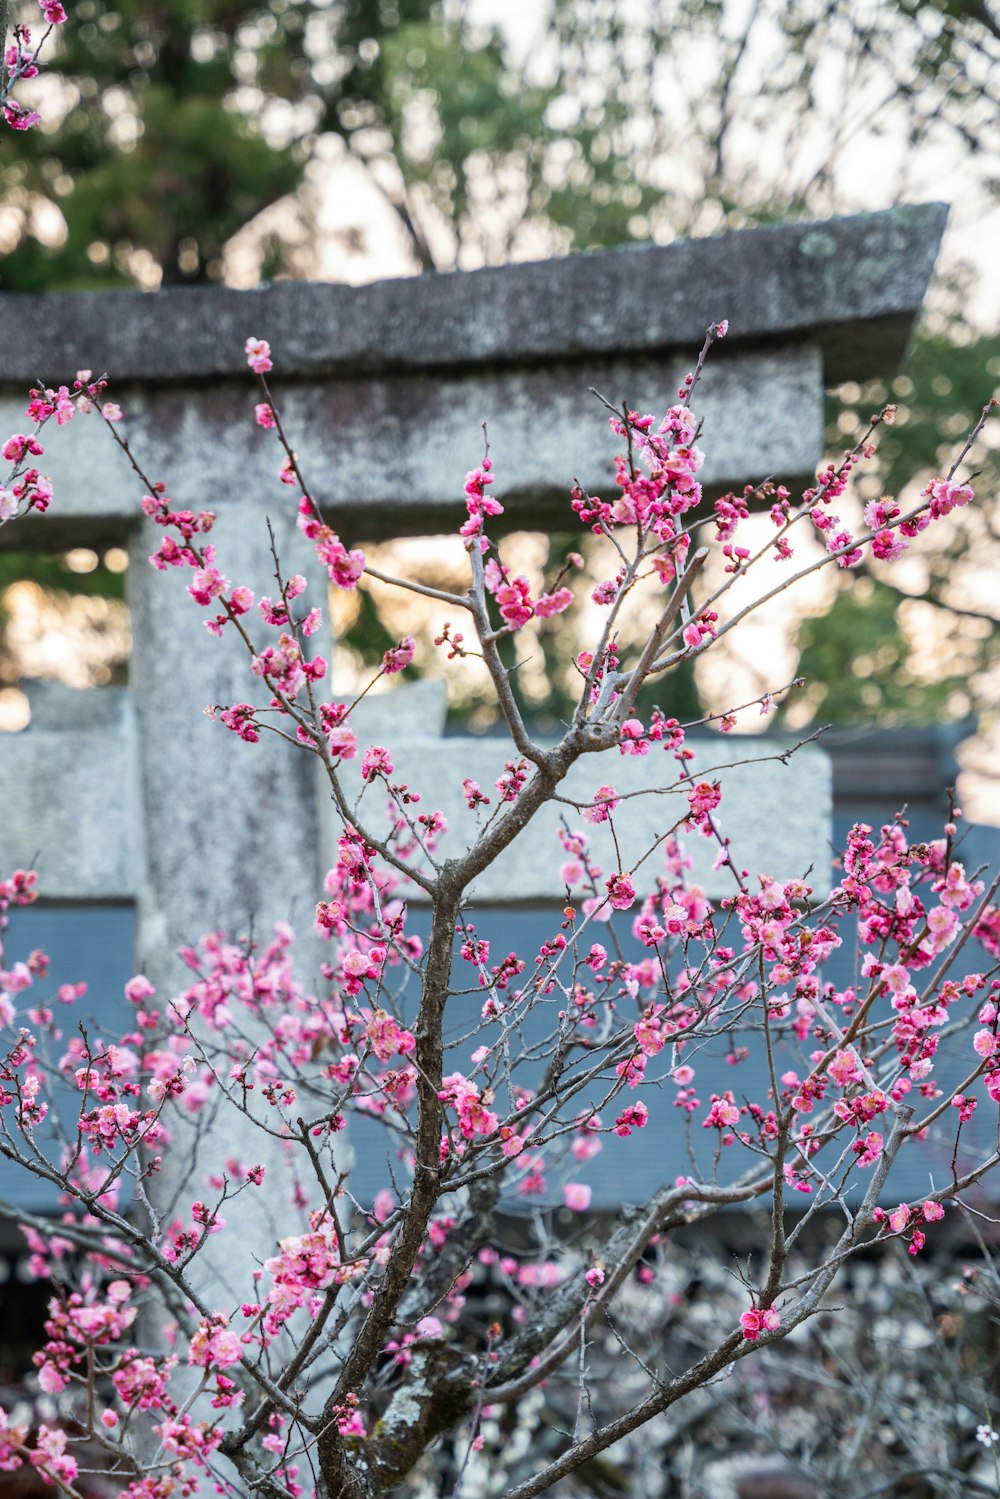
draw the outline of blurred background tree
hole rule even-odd
[[[545,10],[475,0],[277,0],[251,5],[215,0],[78,0],[34,100],[44,128],[6,141],[0,168],[0,286],[17,291],[225,280],[241,286],[291,274],[362,280],[372,275],[450,269],[846,212],[937,194],[946,175],[959,230],[997,213],[996,161],[1000,161],[1000,23],[990,0],[634,0],[553,0]],[[815,717],[903,722],[969,715],[995,698],[997,604],[987,574],[1000,537],[1000,521],[988,505],[958,516],[946,548],[860,586],[852,573],[789,624],[791,657],[816,684],[788,709],[793,727]],[[893,493],[944,468],[962,416],[974,417],[1000,374],[1000,344],[975,273],[957,262],[954,251],[906,370],[888,387],[846,387],[829,401],[829,444],[834,453],[881,400],[897,400],[901,418],[883,446],[882,487]],[[391,631],[369,606],[350,622],[353,660],[376,661]],[[988,435],[974,455],[982,494],[994,492],[998,463]],[[121,587],[99,557],[87,577],[90,589]],[[842,673],[847,641],[858,654],[860,676]],[[558,695],[531,708],[557,714],[566,706]],[[693,714],[696,700],[688,682],[681,699]],[[540,631],[537,646],[551,654],[550,631]]]

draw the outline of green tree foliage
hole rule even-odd
[[[300,188],[320,142],[339,141],[342,154],[363,169],[397,215],[415,261],[425,269],[448,268],[465,240],[488,259],[505,259],[532,204],[522,182],[539,176],[545,148],[548,90],[530,87],[508,64],[498,35],[473,32],[429,0],[276,0],[248,7],[228,0],[80,0],[56,41],[44,84],[35,87],[44,104],[44,127],[17,140],[0,165],[0,200],[6,211],[7,246],[0,269],[0,287],[19,290],[68,289],[94,285],[179,283],[221,278],[226,244],[265,209]],[[276,233],[265,275],[287,269],[287,247]]]
[[[76,678],[85,677],[95,683],[124,683],[127,665],[123,609],[125,589],[123,572],[110,567],[96,555],[87,558],[88,571],[72,570],[66,557],[32,553],[0,552],[0,689],[19,686],[24,669],[20,651],[12,646],[9,619],[15,586],[37,585],[46,606],[39,623],[39,635],[43,634],[44,622],[72,631],[87,630],[92,646],[76,664]]]
[[[977,506],[955,512],[932,547],[915,546],[908,567],[889,569],[867,564],[862,572],[842,573],[833,607],[822,619],[806,618],[799,629],[800,671],[822,687],[811,699],[823,718],[876,720],[888,724],[964,718],[974,711],[990,711],[996,697],[995,674],[1000,657],[1000,603],[995,580],[1000,557],[1000,456],[994,434],[988,425],[967,463],[978,498]],[[888,400],[898,404],[897,424],[883,431],[879,444],[878,491],[913,498],[925,482],[946,473],[971,424],[1000,379],[1000,334],[976,334],[962,314],[971,291],[968,274],[957,274],[941,287],[902,372],[892,380],[843,387],[828,400],[827,446],[833,453]],[[847,677],[836,667],[839,661],[862,659],[862,673]]]
[[[557,110],[574,140],[573,192],[584,199],[576,242],[601,245],[604,226],[613,224],[623,239],[698,234],[870,207],[870,181],[879,183],[879,206],[920,193],[920,168],[928,151],[946,153],[955,164],[956,215],[967,219],[995,205],[1000,155],[1000,24],[989,1],[905,0],[863,7],[850,0],[759,0],[742,7],[711,0],[653,0],[628,7],[601,0],[556,0],[552,27],[558,38]],[[956,516],[947,543],[933,551],[915,547],[915,565],[872,577],[860,588],[855,573],[842,574],[832,610],[821,619],[804,619],[798,632],[801,671],[816,689],[790,703],[800,718],[805,705],[825,718],[895,723],[961,717],[994,701],[999,607],[983,576],[1000,565],[1000,462],[985,441],[971,455],[981,507]],[[961,269],[940,287],[900,377],[832,393],[828,406],[827,449],[835,454],[887,399],[899,403],[899,420],[880,444],[881,490],[895,494],[942,474],[1000,375],[1000,338],[970,326],[965,313],[974,289]],[[936,620],[921,619],[912,604],[921,598],[936,606]],[[842,662],[858,654],[863,675],[844,676]],[[619,187],[632,208],[623,220]],[[892,648],[873,649],[889,633]]]
[[[799,669],[806,681],[806,699],[817,718],[835,717],[839,722],[883,720],[887,722],[925,721],[939,716],[958,717],[951,702],[962,703],[966,679],[959,675],[943,675],[924,680],[915,674],[911,661],[913,650],[899,618],[898,592],[881,581],[862,575],[840,588],[834,608],[824,615],[806,618],[797,633],[800,652]]]
[[[268,203],[299,186],[305,157],[304,129],[297,119],[268,132],[268,108],[298,94],[296,55],[301,53],[303,11],[254,12],[222,0],[81,1],[59,36],[45,83],[44,127],[20,138],[4,163],[1,188],[18,236],[4,258],[0,274],[5,289],[36,290],[150,281],[158,270],[166,282],[218,274],[224,242]]]
[[[301,186],[311,160],[334,139],[393,206],[417,264],[437,269],[515,255],[697,233],[863,206],[870,162],[901,198],[922,148],[949,145],[984,163],[976,178],[984,202],[996,188],[988,163],[1000,159],[1000,30],[987,5],[924,0],[860,7],[855,0],[757,0],[746,6],[727,0],[557,0],[535,20],[532,44],[524,56],[529,14],[513,14],[510,34],[475,26],[475,10],[456,0],[273,0],[247,5],[225,0],[78,0],[41,85],[44,128],[7,144],[0,175],[7,244],[0,284],[17,289],[218,277],[227,241],[266,208]],[[282,270],[281,243],[266,270]]]

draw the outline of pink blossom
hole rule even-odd
[[[933,520],[949,515],[952,510],[970,503],[975,496],[969,484],[959,485],[949,480],[938,479],[932,482],[924,492],[930,499],[929,512]]]
[[[306,680],[314,680],[325,675],[326,663],[320,656],[312,662],[305,660],[300,645],[292,634],[283,631],[276,646],[270,645],[263,648],[258,655],[251,658],[251,669],[257,676],[265,679],[273,691],[281,692],[290,700],[294,699]]]
[[[357,746],[356,736],[345,723],[330,728],[328,735],[328,745],[332,758],[350,759],[355,757]]]
[[[773,1307],[749,1311],[740,1317],[740,1324],[745,1339],[752,1342],[760,1339],[761,1335],[776,1330],[780,1325],[781,1320],[779,1310]]]
[[[616,909],[621,910],[628,909],[636,901],[636,891],[629,877],[623,873],[617,873],[609,877],[605,883],[611,905]]]
[[[895,561],[907,550],[908,542],[898,531],[884,529],[877,532],[872,539],[872,551],[874,556],[880,560],[888,562]]]
[[[864,556],[861,548],[856,546],[853,536],[849,532],[842,530],[831,536],[827,543],[827,551],[833,554],[837,554],[836,559],[839,566],[845,568],[853,567],[859,564]]]
[[[341,967],[345,993],[350,996],[360,994],[365,980],[378,981],[387,951],[381,946],[374,946],[366,952],[354,949],[348,951],[342,956]],[[372,1036],[378,1039],[379,1047],[393,1046],[393,1041],[398,1038],[402,1044],[403,1038],[410,1038],[410,1034],[374,1020]],[[386,1054],[386,1058],[393,1053],[391,1048]]]
[[[32,1466],[36,1467],[43,1478],[51,1475],[61,1481],[63,1485],[70,1483],[77,1477],[78,1465],[73,1457],[65,1453],[67,1434],[63,1429],[50,1429],[44,1424],[39,1427],[35,1440],[35,1451],[32,1452],[29,1460]]]
[[[503,618],[512,629],[519,629],[533,616],[535,609],[531,600],[528,579],[520,575],[496,590],[495,596],[500,613]]]
[[[595,1133],[585,1132],[575,1139],[571,1148],[571,1153],[574,1159],[580,1162],[585,1162],[592,1159],[602,1151],[603,1147],[602,1142]]]
[[[317,541],[316,554],[320,561],[327,569],[329,578],[335,585],[348,591],[353,590],[365,570],[365,557],[363,552],[359,550],[348,551],[336,536],[331,534]]]
[[[37,111],[31,111],[24,109],[14,98],[9,98],[3,102],[2,109],[6,122],[10,128],[20,131],[24,131],[32,128],[40,123],[41,117]]]
[[[882,1153],[884,1142],[882,1134],[876,1131],[872,1131],[855,1141],[852,1147],[857,1157],[857,1164],[863,1168],[873,1165]]]
[[[259,741],[260,734],[253,717],[255,710],[252,704],[246,703],[237,703],[219,713],[219,720],[246,742],[255,743]]]
[[[14,464],[21,464],[26,456],[41,456],[45,450],[33,435],[13,434],[3,445],[0,450],[4,459]]]
[[[704,1128],[715,1128],[726,1129],[731,1128],[739,1122],[740,1116],[740,1109],[735,1105],[734,1096],[731,1090],[726,1090],[723,1095],[711,1094],[711,1106],[703,1124]]]
[[[544,594],[539,597],[534,606],[535,615],[544,618],[550,618],[563,612],[569,607],[573,600],[572,591],[567,587],[563,587],[551,594]]]
[[[696,817],[702,817],[714,810],[721,803],[721,784],[702,781],[693,785],[689,791],[688,798],[691,811]]]
[[[469,518],[460,529],[460,534],[464,537],[469,538],[481,535],[483,528],[483,517],[503,514],[503,505],[486,493],[487,487],[495,482],[492,472],[492,460],[485,458],[481,466],[466,475],[464,487]]]
[[[980,1029],[973,1038],[973,1048],[980,1057],[989,1058],[997,1052],[998,1043],[996,1034],[992,1030]]]
[[[630,719],[623,723],[619,745],[619,753],[640,756],[647,754],[650,748],[650,741],[646,738],[644,726],[639,719]]]
[[[642,1101],[638,1101],[624,1108],[615,1120],[614,1132],[621,1137],[629,1136],[633,1129],[643,1128],[648,1120],[648,1108]]]
[[[443,1078],[443,1085],[439,1098],[452,1104],[458,1115],[461,1133],[467,1141],[479,1136],[491,1135],[499,1128],[498,1116],[485,1105],[492,1102],[492,1096],[489,1091],[481,1095],[477,1087],[459,1073]]]
[[[528,778],[528,762],[521,758],[518,762],[509,761],[505,762],[504,772],[497,780],[495,784],[503,802],[512,802],[516,800]]]
[[[895,1233],[901,1233],[909,1224],[911,1217],[911,1210],[908,1205],[904,1203],[899,1206],[890,1214],[888,1219],[890,1227]]]
[[[7,47],[4,58],[9,76],[17,73],[18,79],[38,76],[38,68],[29,60],[31,45],[31,34],[28,26],[21,26],[19,35],[14,43]],[[88,379],[91,372],[87,371]]]
[[[383,656],[382,671],[386,674],[393,674],[401,671],[411,664],[415,653],[416,643],[412,636],[405,636],[397,646],[386,651]]]
[[[958,932],[960,924],[957,912],[944,905],[939,905],[928,911],[926,919],[930,938],[935,948],[938,952],[953,941]]]
[[[219,1368],[230,1367],[239,1362],[243,1351],[239,1335],[228,1326],[228,1319],[221,1313],[209,1319],[202,1319],[191,1340],[188,1359],[189,1363],[206,1367],[213,1365]]]
[[[640,1021],[635,1023],[633,1030],[636,1042],[646,1057],[657,1056],[665,1044],[667,1038],[661,1027],[660,1013],[663,1006],[651,1006]]]
[[[196,603],[204,607],[208,605],[213,598],[220,597],[228,591],[231,586],[229,580],[222,576],[215,567],[198,570],[192,583],[187,590]]]
[[[370,782],[381,776],[387,778],[393,774],[394,769],[388,750],[381,746],[372,746],[365,752],[362,762],[362,774],[365,780]]]
[[[127,1034],[64,1024],[81,986],[48,979],[46,958],[0,953],[0,1104],[15,1130],[34,1131],[44,1117],[47,1091],[78,1103],[63,1167],[52,1169],[97,1250],[86,1265],[70,1239],[26,1229],[32,1271],[64,1287],[50,1305],[37,1385],[48,1398],[85,1386],[93,1366],[108,1387],[90,1401],[89,1429],[158,1454],[158,1473],[135,1478],[125,1499],[163,1499],[214,1482],[213,1454],[253,1386],[320,1328],[341,1288],[343,1344],[400,1274],[412,1287],[351,1380],[352,1392],[325,1410],[335,1437],[362,1438],[408,1367],[419,1368],[422,1341],[450,1336],[480,1264],[517,1290],[513,1323],[527,1325],[560,1283],[565,1311],[586,1316],[622,1267],[600,1262],[596,1239],[533,1253],[464,1245],[466,1189],[494,1178],[502,1202],[545,1213],[548,1168],[561,1170],[554,1198],[574,1213],[589,1214],[594,1195],[584,1180],[561,1183],[600,1152],[605,1137],[627,1138],[650,1121],[644,1097],[661,1100],[654,1150],[702,1124],[705,1160],[674,1196],[698,1216],[727,1195],[719,1184],[773,1169],[790,1194],[816,1194],[817,1207],[890,1166],[881,1115],[915,1105],[953,1154],[959,1125],[973,1117],[977,1098],[945,1092],[951,1035],[970,1029],[985,1094],[1000,1104],[1000,978],[936,961],[967,923],[994,954],[1000,949],[1000,911],[982,907],[983,884],[952,857],[958,815],[936,843],[902,820],[850,832],[836,888],[821,904],[803,879],[741,871],[713,821],[721,783],[696,778],[683,726],[657,708],[640,720],[620,694],[635,657],[623,619],[598,628],[568,748],[597,748],[579,735],[589,715],[620,711],[620,752],[668,752],[683,796],[677,809],[650,817],[645,849],[620,848],[609,833],[602,870],[588,845],[589,828],[610,821],[626,796],[607,783],[586,804],[555,792],[572,756],[524,745],[497,777],[492,819],[426,879],[414,866],[446,829],[442,814],[396,778],[389,747],[358,750],[350,702],[319,702],[324,657],[305,650],[321,615],[308,613],[305,575],[293,573],[226,644],[259,636],[251,655],[256,701],[206,711],[247,743],[266,728],[298,739],[327,763],[359,757],[353,793],[333,778],[341,814],[332,867],[317,895],[314,932],[326,944],[294,965],[288,924],[252,931],[248,919],[181,952],[188,978],[158,1001],[151,982],[131,978]],[[620,602],[634,581],[656,593],[658,580],[676,579],[692,544],[701,503],[692,374],[655,430],[653,418],[622,413],[623,457],[611,503],[574,490],[573,506],[621,570],[596,591]],[[567,890],[529,953],[492,950],[459,894],[548,798]],[[154,564],[185,578],[219,632],[254,604],[223,576],[207,536],[215,517],[180,508],[158,484],[142,500],[142,513],[165,533]],[[517,629],[533,616],[552,618],[571,601],[569,588],[532,598],[527,577],[513,576],[482,531],[500,509],[488,460],[467,478],[464,528],[473,580],[484,576],[496,618]],[[181,1321],[145,1331],[156,1357],[131,1346],[135,1291],[148,1303],[156,1257],[185,1274],[211,1234],[230,1265],[237,1301],[177,1309]],[[241,1242],[220,1214],[263,1183],[263,1169],[231,1155],[215,1108],[234,1108],[265,1129],[279,1154],[267,1181],[290,1235],[274,1246]],[[730,578],[756,553],[736,545],[736,528],[770,506],[767,553],[801,510],[769,482],[720,499],[709,513]],[[257,1437],[289,1499],[301,1499],[309,1480],[310,1404],[270,1402]],[[152,1174],[166,1161],[175,1191],[147,1253],[132,1239],[104,1241],[99,1211],[116,1212],[136,1168]],[[298,500],[298,527],[333,581],[352,588],[364,569],[306,494]],[[861,554],[828,503],[846,492],[853,464],[828,465],[803,500],[832,549]],[[54,427],[104,392],[81,370],[76,384],[32,391],[29,421]],[[15,1440],[43,1479],[67,1488],[75,1471],[64,1434],[26,1431]],[[383,1124],[382,1184],[349,1174],[347,1114]],[[730,894],[710,902],[676,836],[683,824],[712,837]],[[886,496],[865,508],[872,555],[890,561],[920,527],[908,532]],[[882,1231],[903,1235],[912,1254],[945,1209],[935,1200],[873,1214]],[[726,1339],[751,1345],[781,1331],[781,1314],[761,1289]],[[702,1104],[694,1086],[696,1058],[722,1043],[734,1085]],[[709,607],[673,628],[672,647],[706,648],[723,627]],[[757,1087],[743,1062],[772,1030],[778,1076]],[[0,926],[35,890],[24,870],[0,881]],[[17,476],[0,495],[0,509],[22,514],[45,480]],[[858,945],[857,977],[833,978],[841,915]],[[965,500],[960,487],[936,480],[923,506],[942,515]],[[417,896],[437,903],[428,964],[423,965]],[[402,672],[416,658],[412,635],[382,656],[382,671]],[[16,468],[34,460],[33,437],[16,433],[5,445]],[[461,781],[465,805],[478,814],[491,800],[471,776]],[[268,782],[278,822],[290,793],[281,776]],[[205,1167],[181,1160],[196,1122]],[[448,623],[440,632],[453,657],[472,655]],[[248,340],[250,366],[266,373],[270,349]],[[0,1413],[0,1466],[12,1455],[7,1417]],[[777,848],[786,804],[770,807]],[[185,792],[166,777],[162,790],[175,803]],[[199,847],[223,835],[199,824]]]
[[[140,974],[133,977],[125,985],[125,996],[132,1004],[145,1004],[155,993],[154,986],[145,975]]]
[[[377,1057],[383,1062],[387,1061],[394,1055],[411,1053],[415,1046],[415,1038],[411,1032],[399,1026],[395,1019],[384,1010],[376,1009],[366,1028],[366,1034]]]
[[[852,1049],[837,1051],[829,1066],[828,1070],[830,1078],[840,1087],[847,1087],[862,1080],[857,1057]]]
[[[68,1380],[53,1363],[46,1361],[39,1366],[37,1378],[39,1386],[46,1394],[54,1395],[62,1392],[68,1384]]]
[[[270,345],[267,341],[251,337],[247,339],[244,347],[250,369],[255,373],[261,375],[270,372],[273,368]]]
[[[582,815],[587,822],[595,825],[607,821],[610,815],[616,811],[619,804],[618,793],[613,785],[602,785],[594,795],[592,805],[583,809]]]

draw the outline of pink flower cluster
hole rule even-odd
[[[461,1133],[465,1140],[471,1141],[478,1137],[491,1136],[499,1129],[499,1117],[487,1106],[493,1101],[492,1095],[488,1090],[484,1096],[477,1087],[460,1073],[455,1073],[443,1078],[443,1086],[438,1095],[441,1100],[448,1103],[456,1112]]]
[[[464,487],[468,518],[460,529],[460,534],[471,541],[482,536],[484,528],[484,518],[504,514],[504,506],[487,493],[487,488],[496,481],[492,472],[492,461],[487,457],[480,466],[466,475]]]
[[[38,61],[48,30],[39,43],[33,44],[30,29],[21,22],[12,28],[13,42],[6,49],[0,74],[0,108],[9,127],[19,131],[31,129],[40,123],[41,117],[38,112],[26,108],[14,99],[10,91],[21,81],[36,77],[39,72]],[[60,0],[38,0],[47,29],[65,24],[67,14]]]
[[[573,601],[572,589],[561,587],[532,599],[530,581],[523,575],[512,576],[496,556],[491,556],[484,568],[484,581],[487,591],[493,595],[502,619],[512,631],[520,630],[532,618],[551,618],[565,611]]]
[[[90,412],[105,390],[107,382],[91,380],[91,370],[81,370],[73,383],[73,392],[65,384],[56,389],[35,387],[31,390],[26,415],[34,425],[34,432],[12,434],[0,447],[3,459],[12,466],[0,484],[0,526],[31,510],[41,514],[47,510],[52,500],[52,487],[50,482],[30,460],[43,456],[44,449],[38,438],[39,431],[52,419],[62,427],[76,414]],[[20,122],[13,128],[27,128],[23,121],[29,118],[11,101],[3,106],[11,124],[10,110]],[[105,403],[101,412],[108,421],[116,420],[121,414],[112,403]],[[27,33],[26,28],[14,27],[15,35]],[[11,49],[7,49],[7,59],[9,71]]]
[[[904,1202],[888,1214],[880,1207],[876,1207],[873,1214],[874,1221],[884,1229],[906,1240],[909,1255],[914,1256],[921,1251],[927,1240],[922,1225],[941,1221],[945,1215],[945,1210],[941,1202],[934,1198],[912,1207]]]
[[[760,1341],[761,1336],[778,1329],[781,1323],[781,1316],[777,1308],[772,1307],[754,1309],[741,1315],[740,1324],[745,1339],[750,1342]]]

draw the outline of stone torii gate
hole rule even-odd
[[[269,338],[278,361],[274,379],[289,432],[328,515],[347,542],[454,528],[463,515],[462,475],[481,458],[481,422],[487,418],[510,523],[540,529],[565,516],[565,495],[574,476],[594,491],[609,477],[603,417],[594,419],[590,385],[652,412],[668,406],[710,323],[728,316],[731,336],[713,352],[696,407],[705,424],[709,494],[772,474],[790,485],[810,482],[821,454],[823,391],[834,383],[892,373],[902,358],[932,270],[946,211],[935,205],[815,224],[776,227],[664,248],[634,248],[544,263],[360,287],[285,283],[255,292],[203,289],[0,298],[5,327],[19,330],[5,354],[0,426],[21,430],[26,389],[39,380],[58,385],[82,366],[110,374],[136,454],[178,503],[217,511],[219,559],[227,576],[267,593],[274,585],[264,517],[270,515],[285,568],[310,574],[318,600],[325,583],[294,525],[294,495],[276,483],[276,448],[251,422],[255,391],[242,354],[247,335]],[[50,514],[0,530],[0,545],[42,549],[127,544],[134,647],[129,688],[37,694],[30,728],[0,737],[0,868],[34,864],[44,901],[135,905],[137,966],[167,993],[183,974],[174,951],[209,930],[264,933],[277,918],[309,931],[333,831],[312,758],[277,742],[245,746],[202,715],[203,705],[247,698],[246,660],[233,641],[210,641],[179,577],[163,577],[146,564],[161,535],[141,517],[139,484],[96,420],[77,420],[63,432],[47,430],[45,462],[57,495]],[[789,762],[725,772],[724,826],[740,859],[786,878],[814,866],[813,884],[824,885],[832,804],[827,756],[809,746]],[[459,795],[463,775],[491,784],[511,750],[500,741],[441,737],[444,703],[432,684],[419,684],[404,697],[366,702],[358,738],[392,745],[397,771],[449,816],[454,839],[470,821]],[[475,888],[479,906],[558,902],[560,850],[541,816],[527,848],[513,847]],[[241,1230],[256,1244],[281,1236],[280,1195],[240,1199]],[[625,802],[615,825],[626,852],[648,848],[652,815],[646,798]],[[621,792],[648,786],[649,760],[615,758],[611,774]],[[629,1163],[627,1189],[640,1192],[663,1171],[654,1148]],[[696,876],[712,896],[730,890],[702,839]],[[624,1187],[611,1150],[594,1201],[619,1202]],[[195,1154],[177,1165],[172,1189],[182,1190]],[[718,757],[719,739],[696,764],[704,774]],[[767,753],[756,741],[734,758]],[[775,805],[796,809],[776,823]],[[209,1272],[226,1283],[223,1262]]]
[[[646,410],[664,409],[711,321],[728,316],[731,336],[713,352],[697,402],[705,423],[709,493],[774,474],[787,483],[810,481],[821,454],[823,390],[835,383],[892,373],[902,358],[933,267],[947,210],[935,204],[821,223],[774,227],[672,246],[633,248],[469,273],[350,287],[286,283],[247,293],[217,288],[0,298],[5,326],[19,330],[5,353],[0,420],[8,431],[23,427],[24,390],[39,379],[58,384],[81,366],[109,373],[136,453],[179,503],[217,511],[219,557],[227,575],[267,592],[273,581],[264,520],[270,514],[287,569],[309,571],[289,494],[274,482],[275,448],[251,426],[254,391],[241,350],[248,334],[271,340],[286,423],[330,518],[350,545],[386,535],[451,530],[461,515],[462,474],[481,457],[481,422],[487,418],[510,522],[537,528],[551,525],[573,476],[592,489],[607,483],[607,452],[586,391],[591,384]],[[0,736],[0,863],[37,862],[42,898],[64,902],[135,902],[138,963],[159,983],[170,981],[176,946],[217,925],[235,932],[287,917],[307,928],[326,863],[325,819],[311,760],[276,744],[245,748],[201,715],[203,705],[247,697],[245,660],[227,643],[210,642],[179,578],[159,576],[145,562],[159,537],[139,513],[140,486],[95,420],[47,432],[45,463],[57,495],[50,514],[0,531],[0,544],[28,549],[127,544],[134,643],[130,688],[61,696],[22,733]],[[776,876],[825,862],[831,797],[825,756],[809,748],[785,766],[754,773],[749,794],[730,782],[726,826],[744,863],[765,844]],[[417,688],[408,722],[386,701],[370,705],[369,734],[406,740],[396,767],[447,813],[465,774],[490,782],[505,758],[494,742],[441,737],[441,700]],[[529,855],[515,849],[477,888],[480,901],[551,900],[559,887],[541,829]],[[774,868],[771,793],[797,811],[781,828],[782,868]],[[616,785],[641,785],[644,761],[615,762]],[[648,814],[636,806],[625,840],[648,833]],[[718,892],[718,876],[702,867],[701,881]]]

